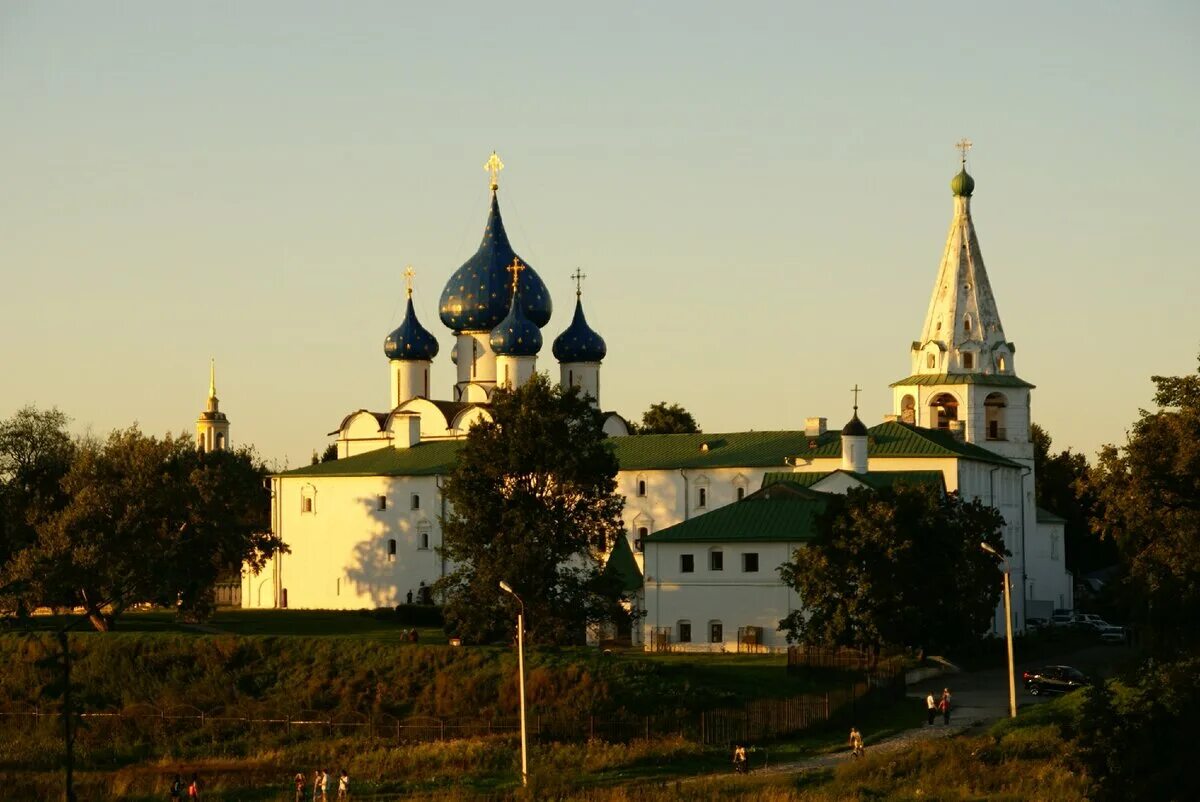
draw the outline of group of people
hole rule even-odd
[[[200,800],[200,782],[196,773],[193,773],[190,782],[185,784],[180,774],[176,774],[170,786],[170,800],[179,800],[183,799],[185,792],[188,800]]]
[[[950,722],[951,696],[948,688],[944,688],[940,699],[936,699],[932,691],[927,696],[926,700],[928,720],[927,722],[929,726],[933,726],[939,711],[943,718],[943,724],[947,726]]]
[[[319,800],[323,802],[328,799],[327,794],[329,778],[328,772],[322,769],[314,770],[312,781],[312,792],[311,799],[315,802]],[[343,768],[338,776],[336,801],[342,802],[349,799],[349,787],[350,779],[347,771]],[[295,788],[295,802],[301,802],[307,798],[305,793],[307,785],[303,773],[297,772],[294,778]]]

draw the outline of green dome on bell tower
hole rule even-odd
[[[965,167],[951,180],[950,185],[953,194],[957,197],[970,197],[973,192],[975,184],[974,179],[966,172]]]

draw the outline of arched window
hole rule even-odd
[[[926,358],[927,368],[931,369],[936,367],[936,359],[934,353],[928,353]]]
[[[216,438],[216,450],[223,450],[225,446],[225,437],[224,433],[217,433]]]
[[[965,333],[971,333],[971,321],[969,316],[964,316],[963,323],[963,328]]]
[[[1005,422],[1007,402],[1003,393],[995,392],[988,395],[984,400],[986,440],[1007,440]]]
[[[963,367],[966,370],[974,370],[974,354],[970,353],[962,353]]]
[[[745,487],[736,487],[736,501],[742,501],[745,496]]]
[[[644,549],[645,539],[649,533],[648,527],[643,526],[637,528],[637,536],[634,542],[634,547],[637,552],[642,552]]]
[[[911,395],[906,395],[901,398],[900,413],[900,418],[902,422],[913,425],[916,425],[915,404],[915,398]]]
[[[948,393],[940,393],[930,400],[931,418],[936,421],[936,428],[945,430],[950,428],[951,422],[958,420],[958,401],[954,396]]]
[[[647,485],[645,478],[642,475],[637,478],[637,490],[636,492],[638,497],[646,497]]]
[[[394,562],[396,557],[397,549],[397,541],[394,539],[389,539],[387,547],[387,562]]]
[[[1002,373],[1007,370],[1007,360],[1005,354],[1001,354],[997,356],[997,370]]]

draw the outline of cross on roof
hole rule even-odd
[[[413,291],[413,279],[415,275],[415,269],[410,265],[404,269],[404,274],[406,281],[407,295],[411,298]]]
[[[514,257],[513,263],[505,269],[512,273],[512,286],[514,295],[515,295],[520,273],[527,268],[519,262],[519,258]]]
[[[955,144],[955,147],[960,150],[962,164],[965,169],[965,164],[968,151],[972,148],[973,144],[968,138],[963,138]]]
[[[498,189],[498,174],[505,167],[495,151],[493,151],[490,157],[484,166],[485,171],[490,174],[490,188],[494,191]]]
[[[587,275],[583,273],[578,267],[575,272],[570,277],[575,280],[577,287],[577,297],[581,295],[581,286],[582,280],[587,278]]]
[[[856,384],[851,390],[854,395],[854,404],[853,408],[856,414],[857,413],[858,405],[858,396],[862,389]]]

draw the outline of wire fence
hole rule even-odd
[[[830,720],[904,695],[903,673],[868,673],[828,692],[773,699],[759,699],[745,705],[684,714],[637,715],[625,712],[585,716],[532,714],[528,719],[529,737],[542,741],[580,741],[597,739],[618,742],[673,736],[708,745],[758,741],[802,731]],[[303,737],[375,737],[402,743],[419,743],[520,733],[518,716],[482,718],[452,717],[394,717],[384,713],[342,712],[299,710],[276,714],[247,714],[217,709],[207,711],[187,705],[157,706],[139,703],[119,710],[87,711],[77,714],[90,738],[140,736],[155,739],[191,733],[209,735],[215,739],[257,732]],[[26,729],[56,726],[61,712],[57,708],[29,706],[0,711],[7,734]]]

